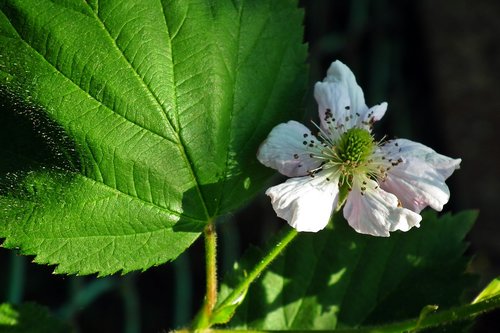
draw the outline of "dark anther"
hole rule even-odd
[[[345,106],[346,111],[347,110],[350,110],[350,106]]]
[[[304,138],[307,138],[308,136],[307,132],[306,134],[305,132],[303,135]]]
[[[303,145],[307,145],[307,141],[303,141]]]
[[[293,155],[294,159],[298,159],[299,157],[299,155],[297,154],[295,154]]]

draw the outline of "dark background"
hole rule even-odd
[[[500,153],[497,127],[500,123],[500,0],[471,1],[445,0],[398,1],[380,0],[341,0],[303,1],[300,5],[305,8],[305,40],[309,45],[310,55],[311,89],[314,82],[322,79],[331,61],[339,59],[353,70],[370,106],[386,100],[389,104],[388,112],[377,128],[378,133],[387,133],[389,137],[402,137],[421,142],[448,156],[462,158],[462,168],[449,179],[452,196],[445,210],[479,209],[480,213],[477,223],[468,237],[470,244],[469,254],[475,254],[470,270],[481,274],[483,283],[500,274],[500,224],[495,213],[500,204]],[[14,252],[0,249],[0,301],[16,302],[33,301],[48,306],[59,316],[73,322],[80,332],[157,332],[187,323],[202,302],[204,273],[203,244],[199,239],[193,247],[173,263],[150,269],[144,273],[100,279],[93,277],[69,277],[52,275],[53,268],[31,264],[31,258],[17,256]],[[222,221],[218,227],[220,242],[220,273],[226,271],[250,243],[261,245],[283,222],[275,217],[267,198],[261,195],[247,207]],[[19,129],[30,130],[31,124],[21,116],[10,114],[5,107],[0,116],[0,140],[13,140],[7,133]],[[481,318],[474,332],[498,332],[500,324],[497,311]],[[26,148],[26,142],[16,142],[23,150],[44,151],[41,139],[34,132]],[[306,100],[304,120],[315,119],[317,110],[310,90]]]

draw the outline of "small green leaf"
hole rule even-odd
[[[473,304],[487,299],[490,298],[500,296],[500,277],[497,277],[489,283],[487,287],[485,287],[481,293],[474,299]]]
[[[400,232],[394,233],[388,238],[380,238],[357,234],[341,219],[335,219],[334,227],[315,234],[302,234],[287,248],[286,253],[275,261],[261,279],[250,288],[247,297],[228,326],[243,329],[281,330],[320,329],[328,330],[365,325],[376,325],[418,317],[421,309],[430,304],[439,305],[439,310],[460,304],[463,292],[475,284],[476,278],[464,273],[468,260],[462,255],[466,247],[463,238],[472,225],[476,217],[476,212],[464,212],[453,216],[445,215],[439,218],[434,213],[426,212],[420,228],[404,233]],[[433,314],[428,314],[422,318],[422,324]]]
[[[420,312],[414,331],[411,332],[416,332],[419,330],[423,320],[430,314],[433,313],[439,309],[439,306],[435,305],[426,305]]]
[[[239,299],[235,302],[229,305],[218,308],[213,314],[210,320],[210,325],[223,324],[224,324],[230,321],[237,309],[241,304],[243,302],[246,295],[246,292],[244,292]]]
[[[208,220],[239,207],[256,193],[272,172],[259,164],[255,157],[259,144],[275,124],[300,114],[299,107],[306,83],[306,49],[302,42],[302,11],[297,8],[297,1],[269,0],[243,1],[146,1],[136,0],[83,1],[8,0],[0,2],[0,91],[11,101],[9,111],[25,115],[32,123],[39,140],[43,138],[53,155],[51,161],[11,150],[8,137],[3,146],[17,161],[1,168],[8,171],[0,190],[0,238],[5,238],[4,247],[20,248],[23,254],[36,255],[35,262],[58,265],[55,272],[106,275],[121,271],[142,270],[174,259],[193,243]]]
[[[72,331],[67,325],[51,316],[47,309],[38,305],[31,303],[24,304],[19,307],[4,303],[0,305],[0,332],[5,333],[67,333]]]

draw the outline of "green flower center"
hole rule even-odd
[[[375,146],[372,135],[367,130],[359,128],[351,128],[341,136],[335,148],[337,155],[343,162],[356,164],[361,163],[366,161],[372,153]]]

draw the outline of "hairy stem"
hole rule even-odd
[[[217,299],[217,252],[217,236],[215,226],[215,224],[212,220],[205,228],[204,232],[205,238],[206,260],[206,288],[205,311],[209,317],[210,316],[215,306]]]
[[[194,329],[201,329],[208,328],[217,299],[217,237],[214,220],[210,220],[204,230],[205,246],[206,276],[206,291],[205,300],[202,308],[195,319],[192,325]]]

